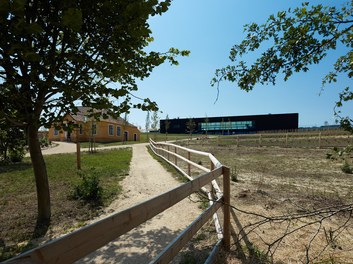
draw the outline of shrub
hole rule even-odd
[[[353,174],[353,169],[351,165],[350,166],[346,160],[345,162],[341,168],[341,170],[345,173],[349,174]]]
[[[235,166],[234,165],[231,169],[231,181],[236,182],[238,182],[238,175],[237,170]]]
[[[102,203],[102,198],[103,190],[100,184],[99,178],[97,174],[95,173],[94,168],[89,172],[87,173],[88,172],[79,171],[78,173],[81,179],[81,182],[77,185],[75,186],[73,196],[74,199],[82,200],[86,202],[97,204],[97,205]]]
[[[15,148],[11,149],[10,149],[9,153],[9,157],[11,162],[21,162],[23,160],[25,153],[25,149],[23,145],[20,145]]]
[[[50,144],[49,139],[46,137],[42,137],[40,140],[40,142],[41,148],[46,147],[48,147]]]

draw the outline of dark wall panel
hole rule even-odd
[[[274,114],[262,115],[240,116],[211,117],[208,117],[208,123],[218,122],[222,122],[222,119],[226,123],[230,121],[232,122],[243,121],[254,121],[254,127],[252,128],[241,130],[231,130],[230,133],[247,133],[260,131],[277,130],[289,130],[298,129],[299,117],[299,113],[291,113],[289,114]],[[190,119],[181,119],[169,119],[170,124],[169,126],[168,133],[188,133],[186,124]],[[196,125],[194,133],[204,133],[200,129],[199,124],[205,122],[205,118],[193,118]],[[165,120],[160,120],[160,133],[165,133]],[[211,131],[217,134],[223,132],[220,130],[218,131]],[[223,131],[225,133],[228,131]]]

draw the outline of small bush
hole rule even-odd
[[[238,182],[238,175],[237,170],[235,166],[234,165],[231,169],[231,181],[236,182]]]
[[[102,200],[103,190],[100,184],[99,178],[97,174],[95,172],[93,168],[89,173],[84,173],[86,172],[80,171],[78,172],[81,179],[82,180],[80,184],[76,185],[74,190],[73,197],[74,199],[81,200],[91,203],[100,204],[102,203]]]
[[[49,139],[46,137],[42,137],[40,140],[40,142],[41,148],[48,147],[50,144]]]
[[[353,170],[352,166],[347,163],[347,161],[346,161],[341,168],[341,170],[345,173],[349,174],[353,174]]]
[[[23,159],[25,154],[25,150],[24,146],[18,146],[15,148],[10,150],[9,153],[9,158],[11,162],[21,162]]]

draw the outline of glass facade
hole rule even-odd
[[[230,130],[242,130],[253,129],[254,127],[254,121],[226,121],[222,122],[212,122],[206,123],[204,122],[199,124],[202,131],[211,131]]]

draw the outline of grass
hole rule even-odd
[[[181,182],[188,182],[189,180],[180,172],[173,166],[167,162],[163,159],[156,155],[154,153],[150,148],[150,147],[147,146],[147,149],[150,155],[157,161],[170,173]]]
[[[190,138],[189,134],[169,134],[166,136],[165,134],[155,133],[142,133],[141,136],[141,142],[149,142],[149,138],[150,138],[155,141],[173,141],[189,139]]]
[[[20,252],[21,250],[30,248],[36,245],[36,242],[31,241],[36,222],[36,192],[33,171],[30,161],[27,157],[22,163],[5,166],[0,166],[0,208],[1,212],[0,217],[0,261],[8,258]],[[99,214],[102,208],[93,206],[70,198],[74,188],[80,181],[76,168],[76,158],[75,154],[60,154],[56,155],[45,156],[45,160],[47,167],[51,195],[52,213],[51,225],[47,234],[48,238],[56,233],[64,233],[81,226],[85,225],[85,221]],[[101,151],[95,154],[81,153],[81,165],[84,173],[93,169],[99,177],[103,189],[103,197],[102,201],[104,206],[108,205],[121,191],[120,181],[128,174],[130,161],[132,156],[132,150],[128,148],[108,151]]]
[[[141,133],[139,141],[115,142],[96,142],[95,144],[96,148],[102,147],[113,146],[127,145],[134,144],[145,143],[149,142],[149,138],[150,138],[155,141],[166,141],[166,139],[169,141],[174,141],[178,140],[189,139],[189,135],[187,134],[168,134],[167,138],[165,134],[155,133]],[[89,142],[80,142],[81,148],[88,148],[89,146]]]

